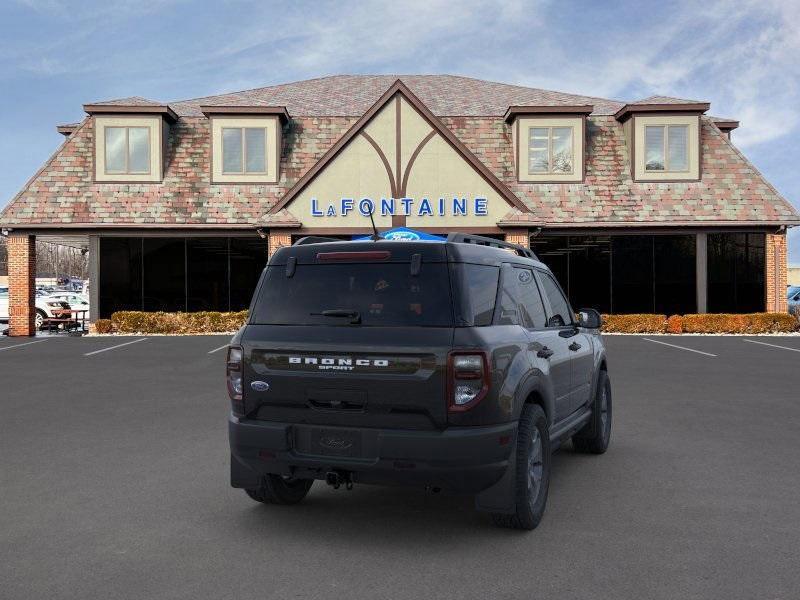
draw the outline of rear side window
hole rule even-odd
[[[504,276],[503,289],[501,293],[501,310],[499,324],[517,324],[527,328],[541,328],[545,326],[546,319],[544,306],[539,289],[532,271],[526,268],[514,267],[505,272]]]
[[[548,326],[556,327],[570,324],[574,321],[571,310],[567,301],[553,277],[549,273],[540,272],[540,275],[544,292],[547,297],[551,307],[551,314]]]
[[[447,265],[442,263],[423,263],[419,274],[412,276],[409,263],[345,263],[340,264],[298,265],[293,275],[287,278],[285,265],[269,266],[254,307],[251,323],[281,325],[342,325],[353,326],[350,318],[322,315],[323,311],[354,311],[360,316],[360,326],[452,326],[453,318]]]
[[[458,301],[456,307],[458,320],[458,324],[469,326],[488,326],[492,324],[499,276],[499,268],[495,266],[458,263],[451,266],[455,290]]]

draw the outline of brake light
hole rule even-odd
[[[461,412],[471,409],[486,396],[490,383],[490,372],[488,366],[488,358],[486,352],[474,351],[457,351],[449,353],[448,360],[448,411],[453,412]]]
[[[236,414],[244,414],[244,406],[242,394],[242,360],[243,352],[241,347],[237,346],[232,346],[228,348],[226,367],[226,376],[228,393],[231,401],[232,411]]]
[[[317,253],[316,258],[320,261],[344,261],[387,260],[391,258],[391,252],[387,251],[343,251],[339,252],[325,252]]]

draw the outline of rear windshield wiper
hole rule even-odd
[[[361,316],[358,311],[350,309],[331,309],[329,310],[323,310],[322,312],[314,313],[316,312],[309,313],[313,316],[338,317],[339,318],[349,318],[351,324],[361,324]]]

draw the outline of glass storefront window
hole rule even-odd
[[[595,308],[601,312],[618,314],[647,313],[686,314],[696,311],[695,235],[680,235],[558,236],[538,236],[532,239],[532,248],[539,258],[550,267],[566,292],[571,304],[576,308]]]
[[[267,243],[259,238],[199,237],[195,238],[126,238],[100,237],[99,286],[100,316],[107,319],[114,312],[121,310],[172,311],[215,311],[242,310],[248,307],[260,274],[267,262]]]
[[[113,312],[125,310],[142,310],[142,238],[132,238],[100,237],[99,243],[100,254],[99,267],[99,276],[101,283],[99,290],[100,318],[109,318]]]
[[[708,234],[708,312],[734,313],[761,312],[765,307],[764,273],[765,269],[765,235],[754,233]]]

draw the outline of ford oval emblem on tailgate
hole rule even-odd
[[[353,444],[352,440],[336,437],[331,435],[320,437],[319,444],[324,447],[334,450],[345,450],[350,448]]]
[[[262,392],[267,391],[270,387],[268,383],[261,381],[252,381],[251,384],[251,388],[255,391]]]

